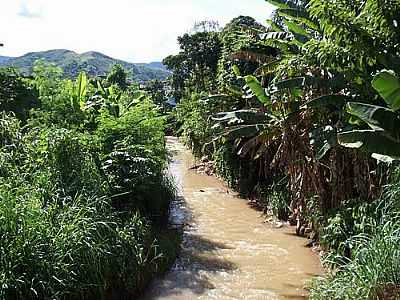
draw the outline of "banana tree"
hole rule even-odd
[[[68,81],[67,84],[69,88],[70,93],[71,105],[75,112],[81,112],[84,110],[86,99],[88,83],[87,77],[85,73],[81,72],[78,77],[75,83],[71,82],[73,81]]]
[[[383,70],[377,74],[371,84],[388,106],[387,107],[363,103],[351,102],[348,103],[346,109],[349,114],[360,119],[368,125],[370,129],[345,131],[338,134],[338,141],[344,147],[360,149],[372,153],[373,157],[379,160],[387,162],[400,159],[400,80],[393,71]]]

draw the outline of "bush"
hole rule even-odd
[[[192,150],[195,156],[201,156],[205,154],[209,155],[210,153],[206,151],[205,144],[210,142],[212,138],[212,133],[208,119],[210,115],[210,111],[208,111],[208,107],[201,100],[202,95],[198,94],[194,94],[186,98],[182,99],[180,103],[177,105],[176,112],[176,116],[178,123],[182,124],[178,134],[181,134],[185,142]]]

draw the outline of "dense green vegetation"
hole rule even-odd
[[[14,71],[5,69],[0,71],[0,293],[0,299],[93,299],[110,298],[127,299],[140,293],[149,280],[157,273],[164,270],[174,261],[178,242],[176,234],[165,229],[168,218],[170,200],[174,197],[174,186],[164,172],[166,164],[166,153],[164,135],[165,119],[159,114],[159,108],[135,85],[128,85],[126,73],[121,67],[114,67],[106,79],[88,78],[83,72],[75,80],[64,80],[61,69],[39,61],[34,66],[32,78],[24,78]]]
[[[25,77],[13,69],[0,69],[0,299],[95,299],[111,297],[131,297],[140,293],[150,278],[167,267],[176,255],[177,235],[165,229],[174,188],[165,171],[166,163],[165,132],[174,132],[182,138],[199,159],[212,161],[215,172],[244,197],[256,199],[261,208],[295,225],[297,234],[308,235],[311,244],[319,244],[324,253],[323,262],[327,269],[326,277],[314,279],[310,291],[310,299],[395,299],[400,297],[400,100],[400,2],[396,0],[266,0],[277,8],[265,26],[250,17],[239,16],[222,28],[213,22],[199,22],[192,31],[179,37],[180,52],[164,59],[163,63],[172,73],[167,87],[163,80],[167,74],[163,69],[150,70],[144,65],[127,64],[94,52],[79,55],[67,50],[32,53],[17,59],[0,58],[0,63],[14,65],[30,77]],[[130,80],[145,81],[150,80],[142,91]]]
[[[76,78],[81,72],[85,72],[89,76],[95,77],[98,76],[105,76],[112,66],[116,64],[122,65],[128,72],[129,78],[136,81],[145,81],[157,79],[161,80],[165,80],[169,74],[159,63],[143,64],[134,64],[115,59],[98,52],[89,52],[78,54],[72,51],[62,49],[39,52],[34,52],[18,57],[12,58],[0,57],[0,66],[12,66],[25,75],[29,75],[33,72],[34,63],[38,60],[42,60],[48,63],[51,63],[63,69],[63,75],[68,78]]]
[[[393,299],[400,294],[399,229],[400,197],[398,193],[399,177],[398,163],[400,146],[399,124],[400,94],[400,2],[395,0],[341,1],[322,1],[266,0],[278,8],[266,27],[247,17],[237,17],[221,30],[211,26],[186,34],[178,39],[182,52],[164,59],[164,64],[174,73],[171,79],[178,105],[173,114],[176,120],[176,129],[197,156],[213,160],[216,172],[244,196],[258,199],[260,206],[297,225],[297,234],[303,234],[310,227],[314,243],[318,239],[327,253],[325,260],[332,270],[331,275],[314,283],[311,292],[311,299]]]

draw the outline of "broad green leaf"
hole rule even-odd
[[[279,91],[285,89],[302,88],[306,87],[325,88],[330,88],[335,89],[342,85],[341,75],[330,79],[322,79],[318,77],[310,76],[305,76],[303,77],[297,77],[284,80],[276,83],[272,86],[273,92]]]
[[[314,108],[331,107],[342,108],[350,99],[349,97],[342,95],[337,95],[331,94],[333,95],[325,95],[311,100],[304,105],[303,108]]]
[[[338,134],[338,140],[339,144],[345,147],[350,148],[354,148],[362,150],[371,153],[388,156],[396,160],[400,159],[400,143],[386,136],[383,131],[371,130],[353,130],[355,131],[343,132]]]
[[[303,9],[289,8],[282,8],[277,10],[278,15],[279,15],[283,17],[288,17],[300,23],[302,23],[307,26],[311,29],[317,31],[319,31],[319,27],[311,18],[307,11]]]
[[[293,33],[293,34],[297,34],[303,36],[307,38],[311,38],[311,36],[307,30],[306,30],[301,26],[295,22],[294,21],[290,21],[285,19],[284,22],[287,27],[288,27],[289,31]]]
[[[279,8],[298,8],[298,7],[293,1],[289,0],[265,0],[269,3]]]
[[[286,53],[287,54],[295,54],[299,53],[299,49],[298,46],[292,44],[292,41],[281,40],[273,39],[264,39],[266,40],[262,41],[262,45],[278,49]]]
[[[83,72],[82,71],[79,75],[77,82],[77,91],[78,97],[81,101],[86,95],[87,91],[87,77],[85,73]]]
[[[253,137],[258,134],[263,130],[267,127],[266,126],[262,124],[258,124],[254,125],[251,125],[239,126],[235,128],[229,130],[223,135],[226,140],[234,140],[240,138],[248,138]]]
[[[239,77],[241,76],[241,73],[239,67],[236,65],[235,64],[232,68],[233,71],[236,76]]]
[[[85,106],[85,99],[87,92],[87,77],[85,73],[83,72],[82,71],[79,75],[77,82],[76,91],[76,97],[77,97],[76,101],[77,101],[76,106],[78,109],[78,105],[80,109],[83,110]]]
[[[373,129],[381,129],[387,131],[394,139],[399,139],[400,131],[400,122],[399,115],[395,113],[391,110],[380,106],[376,106],[363,103],[349,102],[346,107],[348,113],[359,118],[365,122]]]
[[[266,22],[269,26],[270,24],[271,29],[275,31],[276,32],[281,32],[285,30],[279,25],[271,20],[266,20]]]
[[[377,74],[372,82],[372,85],[389,106],[392,110],[396,111],[400,109],[400,81],[393,71],[384,70]]]
[[[266,105],[269,104],[267,105],[271,104],[271,100],[270,99],[266,94],[264,89],[261,85],[261,84],[255,76],[249,75],[244,77],[245,79],[246,84],[252,91],[260,102]]]
[[[241,123],[245,123],[249,124],[259,123],[263,122],[267,120],[267,116],[265,114],[251,110],[237,110],[239,111],[225,112],[219,113],[212,117],[212,120],[220,122],[227,122],[231,124],[234,122]]]

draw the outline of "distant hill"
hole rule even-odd
[[[151,62],[147,64],[139,64],[137,65],[142,65],[153,68],[158,69],[165,70],[163,71],[168,71],[165,65],[162,64],[162,62]]]
[[[170,75],[170,74],[161,63],[156,62],[148,64],[135,64],[112,58],[101,53],[97,52],[88,52],[79,54],[69,50],[58,49],[56,50],[52,50],[40,52],[34,52],[26,54],[20,57],[11,58],[7,57],[0,57],[0,66],[12,66],[16,68],[21,72],[28,75],[32,72],[33,65],[36,60],[42,59],[48,62],[53,63],[57,66],[62,68],[66,77],[75,78],[80,72],[84,71],[91,76],[104,76],[114,64],[121,64],[130,74],[131,79],[139,81],[146,81],[154,79],[158,79],[163,80]]]
[[[0,57],[0,64],[4,63],[10,59],[11,59],[11,57],[1,56]]]

